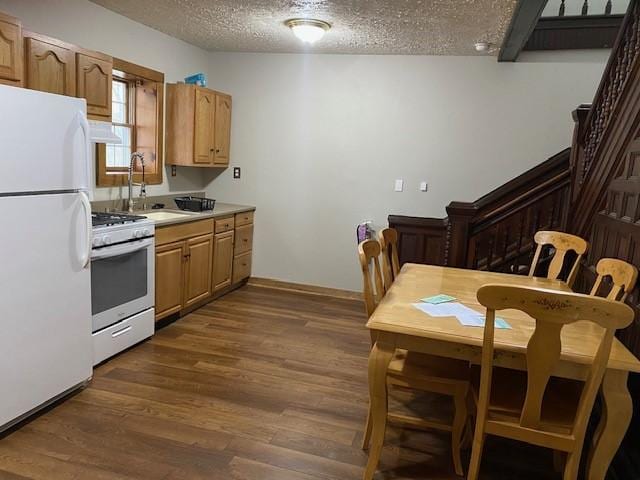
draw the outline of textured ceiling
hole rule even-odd
[[[146,25],[211,51],[270,52],[298,52],[309,51],[323,53],[474,55],[474,43],[480,41],[488,42],[497,47],[501,44],[510,20],[516,0],[90,0],[96,3]],[[317,18],[328,22],[333,26],[323,39],[311,47],[305,47],[284,24],[285,20],[296,17]],[[492,48],[491,54],[497,54],[497,48]]]

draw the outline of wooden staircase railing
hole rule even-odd
[[[582,106],[573,114],[576,125],[574,136],[572,163],[574,174],[572,181],[572,218],[568,227],[572,232],[582,236],[588,236],[595,213],[602,207],[607,188],[615,176],[620,173],[626,157],[635,152],[634,140],[638,137],[640,113],[640,86],[638,81],[640,74],[640,2],[633,0],[630,4],[608,63],[591,107]]]
[[[443,219],[409,217],[393,215],[389,216],[389,225],[398,230],[400,238],[399,251],[401,263],[413,262],[497,271],[518,272],[530,264],[534,251],[533,236],[536,231],[544,229],[563,229],[567,217],[569,202],[570,174],[569,162],[570,150],[566,149],[535,167],[474,202],[452,202],[446,208],[448,216]]]

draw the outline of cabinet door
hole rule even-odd
[[[214,257],[213,268],[214,292],[231,285],[232,275],[234,232],[230,231],[220,234],[216,234],[214,238]]]
[[[84,54],[78,53],[76,58],[77,70],[77,96],[86,99],[87,103],[87,112],[90,117],[95,116],[100,117],[101,120],[111,120],[112,98],[112,62],[105,60],[92,57]]]
[[[231,97],[226,95],[216,94],[215,127],[215,147],[214,164],[219,165],[229,165],[229,160],[231,121],[231,116],[232,102]]]
[[[233,283],[235,284],[245,279],[250,277],[251,273],[252,254],[251,250],[247,252],[234,257],[233,268]]]
[[[155,263],[155,302],[156,320],[160,319],[181,310],[183,301],[183,287],[185,258],[185,242],[178,242],[161,246],[156,248]]]
[[[252,224],[236,227],[235,232],[235,240],[234,255],[239,255],[246,252],[252,250],[253,234],[253,223]]]
[[[22,65],[22,31],[20,22],[4,15],[0,14],[0,80],[6,80],[13,84],[18,85],[21,83],[23,70]]]
[[[188,307],[195,303],[206,298],[211,294],[212,282],[212,256],[213,234],[206,235],[187,240],[186,245],[187,265],[185,285],[185,292],[184,307]]]
[[[32,89],[52,93],[70,96],[75,96],[76,89],[75,78],[76,74],[75,61],[75,53],[69,49],[35,38],[28,38],[26,42],[27,49],[26,56],[26,66],[27,70],[26,87]]]
[[[215,94],[198,88],[195,93],[195,104],[194,147],[194,163],[199,164],[210,164],[213,159],[213,144],[215,109]]]

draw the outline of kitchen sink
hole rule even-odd
[[[154,221],[160,221],[173,220],[183,218],[188,216],[199,215],[195,212],[190,212],[175,210],[162,209],[160,210],[142,213],[140,214]]]

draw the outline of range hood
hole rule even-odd
[[[107,122],[92,120],[88,120],[90,128],[90,138],[91,142],[96,143],[100,143],[121,144],[122,140],[113,132],[112,125],[111,123]]]

